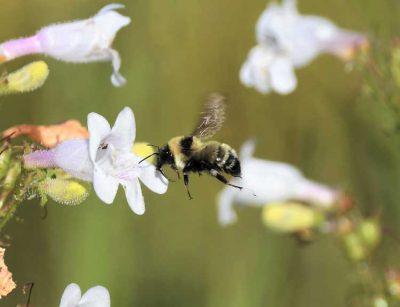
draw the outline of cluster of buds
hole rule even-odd
[[[15,146],[10,143],[11,138],[19,134],[17,133],[8,134],[4,132],[4,135],[0,149],[0,179],[1,183],[0,192],[0,229],[8,222],[13,215],[17,207],[23,200],[38,197],[42,206],[44,206],[49,198],[61,204],[78,204],[84,201],[89,194],[89,187],[84,183],[72,177],[60,169],[54,168],[47,170],[32,167],[30,164],[22,161],[22,156],[31,152],[33,147],[40,146],[36,145]],[[55,129],[55,126],[46,127],[40,125],[40,131],[45,132],[44,135],[49,136],[51,131],[58,133],[61,137],[65,135],[65,131],[70,126],[59,125],[64,128]],[[38,131],[38,127],[31,126],[33,132]],[[29,135],[27,129],[23,130]],[[38,137],[34,132],[33,136]],[[17,128],[14,132],[18,132]]]
[[[363,217],[357,208],[349,205],[349,197],[343,196],[334,204],[330,208],[317,207],[309,204],[291,201],[270,203],[264,206],[262,213],[262,221],[268,228],[276,232],[294,234],[299,235],[299,239],[309,240],[315,232],[332,234],[339,239],[348,258],[355,262],[363,261],[369,258],[380,243],[382,235],[381,227],[378,218]]]
[[[347,256],[353,261],[357,261],[355,262],[366,260],[373,252],[381,241],[381,230],[379,222],[377,219],[367,218],[363,218],[357,223],[355,223],[346,218],[343,218],[338,222],[348,225],[342,228],[343,233],[340,235],[344,245]]]

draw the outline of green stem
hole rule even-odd
[[[31,184],[34,178],[34,177],[32,173],[21,180],[20,184],[20,188],[16,189],[14,193],[14,197],[1,209],[5,213],[4,216],[0,221],[0,233],[4,227],[14,215],[15,212],[18,206],[25,198],[25,196],[29,190]]]

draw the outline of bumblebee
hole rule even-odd
[[[225,98],[218,94],[211,95],[206,103],[199,122],[193,133],[187,136],[178,136],[169,140],[167,144],[157,149],[159,150],[153,154],[157,155],[156,169],[166,177],[162,168],[165,165],[170,165],[171,168],[176,171],[179,177],[179,170],[183,173],[184,184],[190,200],[192,198],[188,187],[190,173],[197,173],[200,175],[205,172],[226,184],[242,190],[242,187],[230,184],[222,173],[237,177],[241,177],[241,169],[239,160],[236,151],[227,144],[214,141],[206,141],[210,138],[221,128],[225,118]]]

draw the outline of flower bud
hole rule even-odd
[[[9,74],[4,77],[0,79],[0,95],[12,94],[32,91],[42,86],[48,77],[49,71],[48,67],[46,63],[42,61],[38,61],[29,64],[14,72]]]
[[[346,249],[347,254],[350,259],[354,261],[359,261],[363,260],[367,257],[368,253],[366,246],[363,243],[361,238],[355,233],[349,233],[343,237],[343,241]]]
[[[294,232],[318,226],[323,220],[323,217],[321,213],[311,208],[298,203],[271,203],[264,207],[262,214],[262,218],[265,225],[279,232]]]
[[[59,179],[53,179],[47,178],[39,184],[39,191],[44,194],[48,196],[56,202],[67,205],[77,205],[83,202],[89,196],[88,189],[84,185],[78,182],[73,180]]]
[[[388,301],[386,300],[387,299],[381,296],[378,296],[373,299],[373,305],[371,306],[376,307],[389,307],[389,304]]]
[[[386,270],[385,274],[388,290],[390,294],[400,300],[400,271],[396,269],[392,268],[391,268],[387,270]]]
[[[374,220],[370,219],[364,219],[366,220],[362,221],[358,228],[358,233],[367,247],[371,249],[376,247],[379,242],[380,242],[381,236],[381,231],[378,222]]]

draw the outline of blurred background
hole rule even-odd
[[[295,164],[310,178],[353,193],[366,215],[382,213],[384,224],[399,233],[400,163],[398,142],[385,133],[386,116],[380,105],[359,99],[362,75],[356,72],[347,73],[342,62],[332,56],[321,56],[309,66],[297,71],[299,87],[289,96],[263,95],[240,84],[238,73],[248,51],[255,43],[254,25],[267,4],[266,0],[207,0],[197,1],[175,0],[118,1],[127,7],[120,13],[132,17],[132,24],[119,33],[114,45],[122,57],[122,73],[129,82],[124,88],[115,88],[110,84],[111,64],[72,65],[46,58],[51,74],[43,88],[30,94],[0,97],[1,130],[17,124],[55,124],[74,117],[85,124],[87,114],[94,110],[112,121],[125,105],[134,109],[137,123],[137,140],[161,145],[173,136],[187,133],[192,130],[205,97],[212,91],[224,92],[229,98],[226,123],[216,138],[238,149],[250,136],[257,139],[256,157]],[[323,306],[345,306],[355,278],[354,268],[335,241],[327,237],[303,246],[292,237],[271,232],[262,225],[259,209],[249,208],[240,210],[237,224],[224,228],[218,225],[216,213],[216,194],[224,187],[213,178],[193,176],[191,186],[193,200],[189,201],[182,182],[171,183],[167,195],[156,195],[144,189],[146,214],[138,217],[129,209],[122,191],[112,206],[105,205],[93,193],[84,204],[72,207],[48,203],[48,217],[42,221],[43,210],[33,201],[24,203],[17,212],[18,218],[7,225],[6,232],[11,238],[12,245],[7,249],[6,260],[19,287],[28,282],[35,282],[31,302],[35,306],[57,306],[66,284],[77,282],[84,291],[98,283],[109,289],[113,306],[190,306],[194,307]],[[32,34],[43,26],[56,22],[88,18],[109,2],[105,1],[35,0],[15,0],[2,3],[0,41]],[[342,27],[374,35],[388,36],[398,34],[400,3],[396,0],[338,0],[334,1],[298,0],[300,13],[326,16]],[[400,265],[400,245],[385,239],[376,257],[377,266]],[[0,306],[13,306],[26,301],[19,288],[0,302]],[[20,58],[1,67],[11,71],[41,56]]]

